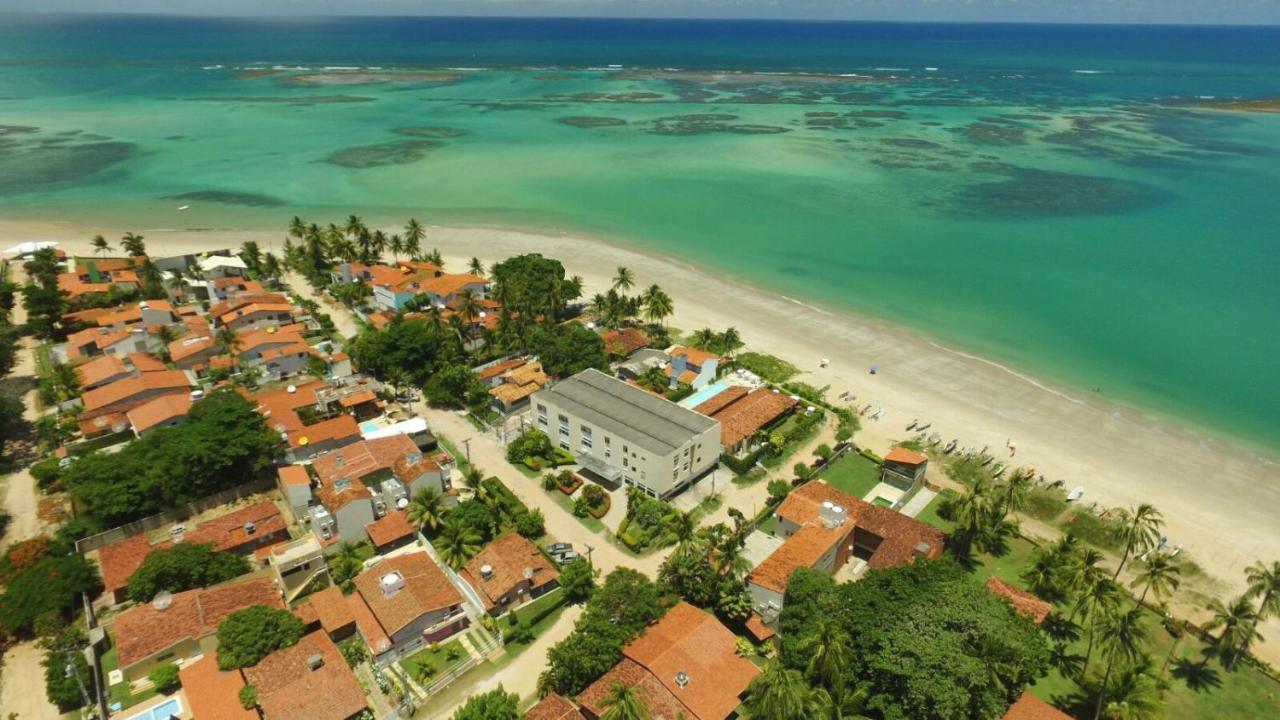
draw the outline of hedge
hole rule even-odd
[[[725,465],[737,475],[744,475],[754,468],[765,450],[763,447],[749,453],[741,458],[737,458],[727,453],[721,455],[721,462]]]

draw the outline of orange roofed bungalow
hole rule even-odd
[[[922,484],[925,480],[928,463],[928,457],[921,453],[902,447],[894,447],[885,456],[880,466],[881,480],[906,492],[910,491]]]
[[[470,624],[463,609],[464,599],[446,575],[429,555],[424,551],[388,557],[355,578],[356,592],[348,597],[359,631],[379,665],[398,659],[428,644],[443,640],[464,629]]]
[[[691,720],[723,720],[734,716],[747,687],[761,670],[737,653],[736,636],[710,614],[681,601],[661,619],[623,649],[623,660],[576,697],[585,716],[591,720],[601,717],[607,708],[605,703],[615,684],[637,688],[646,701],[652,717],[678,718],[682,716]]]
[[[515,532],[511,532],[490,542],[467,563],[459,574],[470,586],[478,591],[490,615],[497,617],[558,587],[559,572],[532,542]]]
[[[159,396],[190,393],[190,380],[184,371],[144,372],[136,377],[128,377],[84,393],[81,398],[84,408],[78,419],[81,431],[86,437],[128,427],[127,412]]]
[[[367,710],[367,699],[356,677],[337,647],[324,632],[312,632],[299,640],[295,645],[272,652],[255,665],[243,669],[244,680],[256,689],[263,720],[350,720]]]
[[[732,386],[720,392],[692,409],[721,423],[721,442],[727,453],[738,455],[747,450],[752,438],[759,432],[790,413],[798,405],[798,401],[789,395],[764,387],[753,390],[738,386]]]
[[[779,507],[777,513],[777,534],[786,541],[749,574],[747,580],[754,610],[768,623],[772,623],[782,608],[787,583],[796,568],[805,567],[835,574],[852,559],[876,569],[895,567],[911,563],[917,558],[938,558],[943,552],[945,535],[936,528],[890,509],[866,503],[817,479],[794,490]]]

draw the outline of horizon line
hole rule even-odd
[[[210,14],[178,12],[92,11],[36,11],[12,10],[0,12],[0,16],[57,17],[138,17],[241,20],[372,19],[448,19],[536,21],[541,20],[582,20],[631,22],[659,21],[690,22],[828,24],[932,25],[1103,27],[1237,28],[1242,29],[1280,29],[1280,23],[1218,23],[1165,21],[1155,22],[1109,20],[1088,21],[1014,20],[904,20],[839,18],[739,17],[714,17],[669,15],[649,16],[627,16],[551,14],[544,15],[458,14],[441,13],[425,14],[372,13],[356,14]]]

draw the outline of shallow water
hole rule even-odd
[[[1187,110],[1189,97],[1280,96],[1280,30],[459,20],[262,21],[22,18],[0,26],[0,213],[7,218],[63,218],[139,227],[281,227],[295,213],[323,222],[358,212],[371,221],[479,222],[593,233],[696,260],[785,294],[889,318],[1004,363],[1280,446],[1280,255],[1275,188],[1280,186],[1280,117]],[[388,68],[492,68],[393,74]],[[359,76],[324,70],[325,66],[363,66]],[[725,69],[792,72],[788,75],[710,72]]]

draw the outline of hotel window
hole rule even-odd
[[[607,442],[606,445],[604,452],[604,456],[606,460],[611,458],[611,449],[609,448]]]
[[[584,425],[580,425],[580,431],[583,436],[589,438],[592,436],[592,432],[590,428]]]
[[[592,448],[592,440],[590,436],[585,436],[581,438],[581,448],[585,451],[590,451]]]
[[[542,404],[538,404],[537,406],[538,416],[545,418],[547,415],[547,407]]]
[[[569,444],[564,441],[559,442],[559,446],[562,450],[569,451]]]

